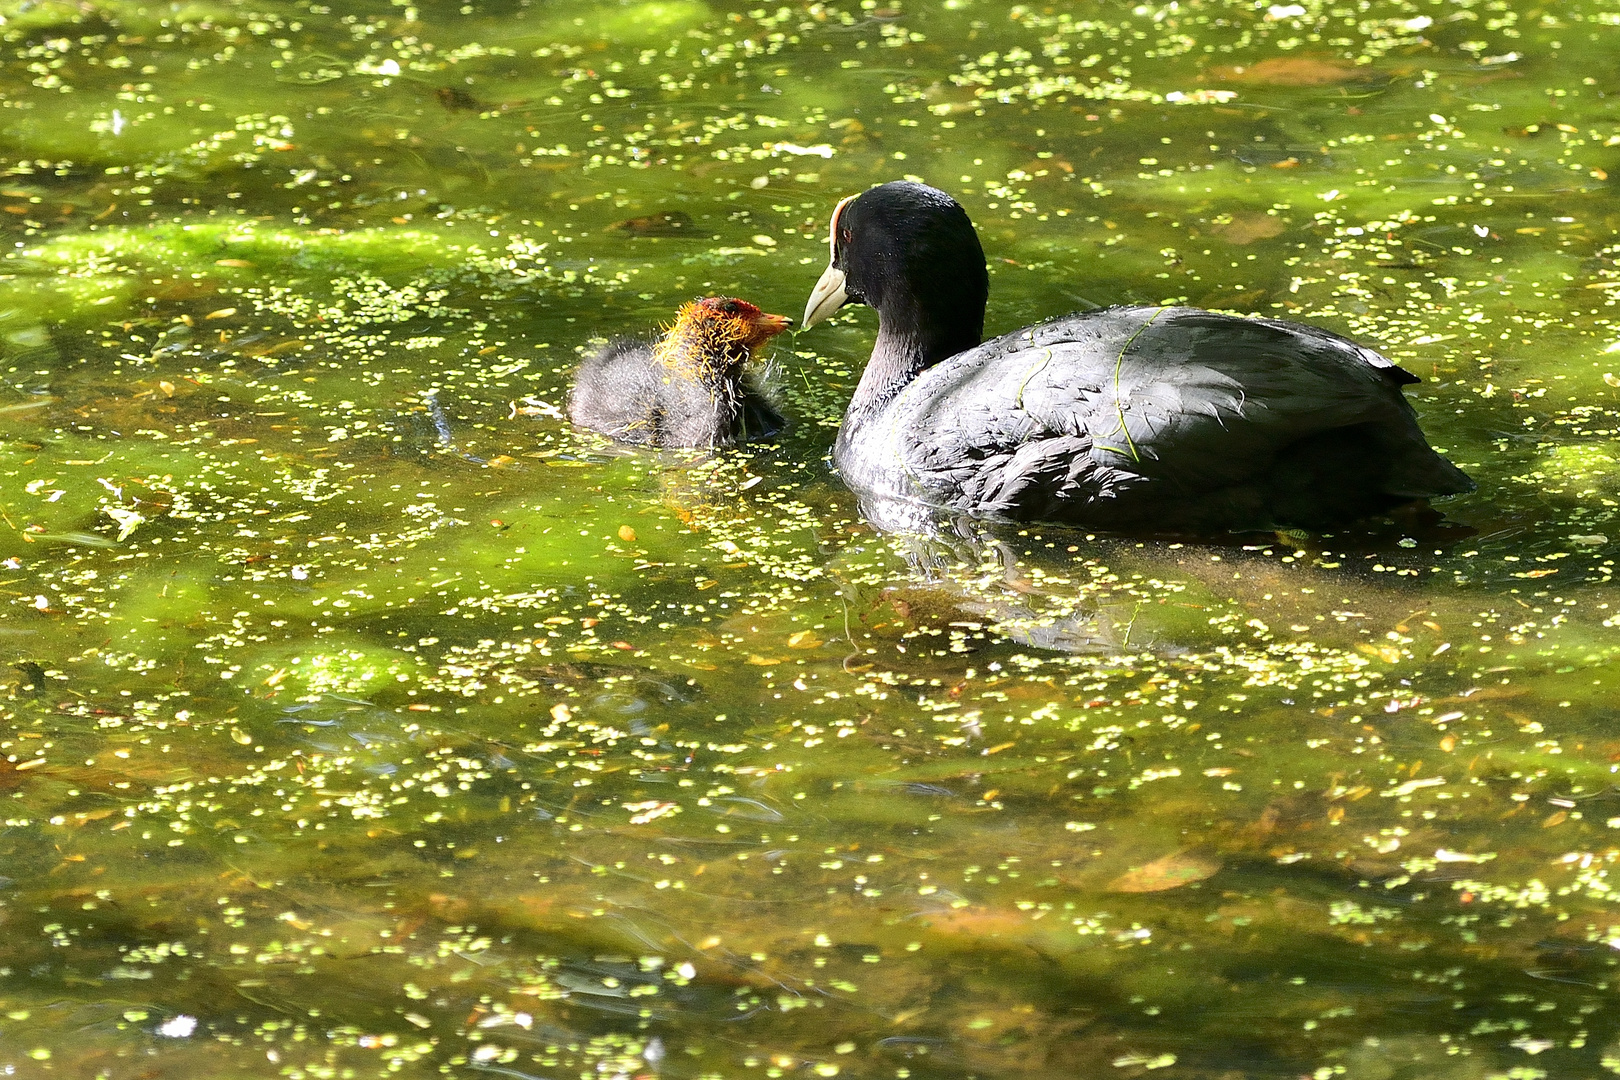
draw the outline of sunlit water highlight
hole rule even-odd
[[[335,4],[0,1],[0,560],[0,1074],[22,1076],[1306,1077],[1381,1080],[1588,1077],[1619,1071],[1615,660],[1620,227],[1620,3],[982,4]],[[777,346],[774,377],[793,426],[778,442],[723,454],[628,452],[570,430],[558,412],[578,352],[613,334],[647,332],[693,295],[722,291],[795,312],[825,260],[825,218],[839,196],[906,174],[949,188],[978,222],[992,266],[991,334],[1086,305],[1172,301],[1308,321],[1370,342],[1424,379],[1410,394],[1432,439],[1481,483],[1441,524],[1377,523],[1349,535],[1201,546],[950,523],[933,539],[884,536],[866,525],[825,458],[876,326],[864,308]]]

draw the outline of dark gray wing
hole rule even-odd
[[[1401,371],[1374,351],[1316,329],[1179,308],[1115,308],[1064,317],[986,343],[925,372],[895,402],[909,431],[902,440],[908,470],[932,500],[979,513],[1026,519],[1128,521],[1139,513],[1156,521],[1251,518],[1264,525],[1272,487],[1301,488],[1347,469],[1365,469],[1365,484],[1402,497],[1453,493],[1461,475],[1428,447],[1392,373]],[[1342,430],[1359,433],[1337,452],[1325,434]],[[1346,457],[1325,474],[1322,454]],[[1312,448],[1299,462],[1291,457],[1299,446]]]

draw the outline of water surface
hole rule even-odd
[[[1620,332],[1620,2],[967,3],[757,6],[670,2],[311,3],[6,0],[0,7],[0,870],[0,1073],[26,1077],[1117,1077],[1522,1080],[1619,1072],[1615,662]],[[796,316],[825,259],[825,218],[840,196],[908,174],[951,190],[979,224],[993,272],[989,333],[1093,304],[1178,302],[1305,321],[1375,344],[1424,380],[1410,392],[1430,437],[1481,484],[1435,522],[1385,521],[1343,535],[1177,545],[1038,528],[888,537],[867,526],[825,458],[876,327],[860,307],[775,349],[776,380],[794,426],[777,443],[717,454],[627,452],[571,430],[557,412],[580,349],[655,325],[691,296],[721,291]]]

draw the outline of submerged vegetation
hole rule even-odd
[[[1336,0],[1008,6],[970,0],[759,6],[700,3],[0,0],[0,1065],[13,1076],[1123,1077],[1516,1080],[1620,1073],[1620,811],[1615,556],[1620,547],[1620,0]],[[630,451],[568,427],[560,410],[571,366],[605,339],[663,321],[693,295],[723,293],[793,312],[824,262],[826,216],[840,196],[906,174],[950,189],[979,224],[992,267],[991,334],[1089,304],[1175,301],[1312,322],[1377,345],[1423,380],[1410,394],[1433,441],[1481,483],[1440,525],[1391,522],[1332,537],[1258,537],[1245,546],[1149,543],[1040,527],[888,537],[867,526],[825,459],[875,329],[861,308],[774,352],[789,429],[773,443],[715,453]]]

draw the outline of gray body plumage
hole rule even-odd
[[[1293,323],[1228,316],[1191,308],[1117,307],[1060,317],[978,345],[923,369],[889,398],[853,405],[837,442],[834,461],[850,485],[870,498],[914,503],[1007,520],[1048,520],[1120,530],[1143,529],[1159,532],[1330,527],[1413,500],[1470,492],[1474,483],[1430,447],[1399,387],[1416,379],[1380,354],[1329,332]]]
[[[567,404],[572,422],[628,444],[658,447],[729,447],[748,439],[766,438],[780,430],[784,421],[749,372],[707,373],[700,378],[657,362],[650,341],[623,338],[614,340],[580,364]]]

